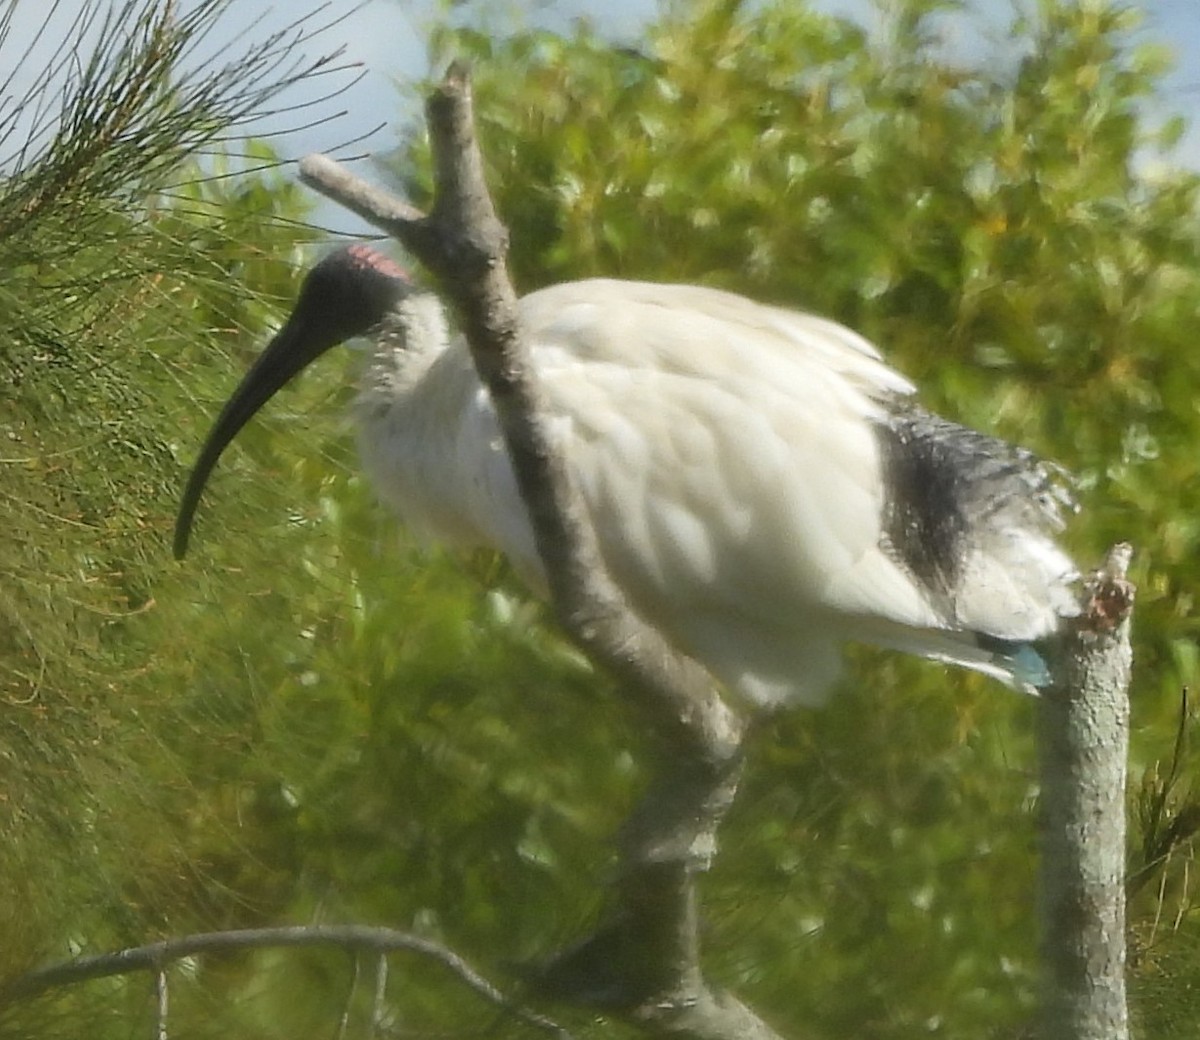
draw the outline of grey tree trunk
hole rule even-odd
[[[1045,692],[1040,704],[1039,735],[1042,809],[1041,852],[1042,947],[1045,978],[1041,1026],[1041,1040],[1127,1040],[1129,1034],[1125,984],[1125,800],[1129,718],[1128,695],[1132,661],[1129,633],[1134,588],[1123,579],[1131,553],[1127,545],[1112,549],[1104,569],[1087,584],[1083,614],[1070,625],[1064,639],[1059,683]]]

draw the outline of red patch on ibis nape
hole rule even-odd
[[[346,248],[346,253],[354,265],[363,269],[374,270],[389,277],[398,278],[406,282],[411,282],[409,272],[385,255],[365,243],[355,243]]]

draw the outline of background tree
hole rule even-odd
[[[609,837],[643,783],[644,742],[595,673],[551,634],[499,561],[412,553],[359,481],[339,418],[348,373],[335,361],[281,401],[224,462],[186,570],[166,563],[175,495],[208,420],[277,313],[303,233],[264,216],[299,214],[285,181],[218,182],[164,195],[188,153],[222,122],[201,106],[197,134],[164,141],[162,162],[113,162],[110,179],[40,199],[33,183],[58,183],[33,162],[0,185],[0,219],[24,221],[0,303],[6,400],[0,595],[3,878],[3,975],[44,959],[208,927],[285,920],[385,921],[446,941],[486,964],[534,960],[584,929],[611,861]],[[640,53],[615,49],[582,26],[571,35],[446,33],[435,44],[476,57],[477,112],[520,289],[591,273],[707,282],[834,315],[875,338],[936,409],[1036,448],[1081,474],[1086,509],[1071,533],[1080,559],[1094,559],[1118,536],[1145,547],[1132,576],[1140,587],[1134,758],[1146,777],[1136,801],[1134,991],[1144,1036],[1191,1036],[1196,1013],[1182,984],[1200,964],[1186,870],[1195,823],[1178,692],[1197,668],[1189,595],[1196,548],[1194,364],[1187,338],[1197,296],[1196,178],[1139,166],[1177,127],[1150,135],[1140,114],[1162,70],[1162,53],[1133,47],[1131,17],[1115,6],[1048,1],[1014,27],[1012,55],[953,65],[936,45],[937,2],[903,2],[883,35],[782,2],[667,7]],[[1035,1000],[1032,705],[979,678],[865,652],[855,680],[826,713],[791,713],[764,724],[707,893],[709,970],[776,1022],[831,1036],[1014,1036]],[[198,962],[171,1019],[176,1035],[305,1035],[338,1019],[350,966],[327,955],[261,954]],[[91,986],[4,1012],[0,1032],[33,1036],[128,1033],[153,1002],[139,981]],[[405,1030],[476,1027],[495,1013],[463,1003],[456,988],[417,964],[395,1008]],[[173,65],[136,113],[191,112]],[[397,166],[418,204],[426,181],[419,133],[403,145]],[[145,7],[130,62],[180,26]]]

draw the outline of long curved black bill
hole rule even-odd
[[[225,449],[243,427],[267,401],[310,363],[335,344],[334,337],[313,334],[314,330],[294,313],[256,360],[221,412],[208,437],[190,476],[182,498],[175,526],[173,549],[175,559],[182,559],[187,552],[194,515],[208,479]]]

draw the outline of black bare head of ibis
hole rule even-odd
[[[292,313],[247,373],[217,419],[200,454],[185,489],[175,527],[174,554],[178,560],[186,554],[194,513],[208,478],[225,448],[255,413],[299,372],[335,345],[367,333],[380,324],[391,310],[415,288],[404,270],[388,258],[366,245],[356,244],[338,250],[323,258],[307,275]]]

